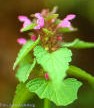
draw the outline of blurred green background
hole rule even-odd
[[[73,33],[68,33],[65,38],[67,39],[65,40],[72,40],[76,37],[77,37],[85,41],[89,41],[94,42],[94,0],[0,0],[0,103],[11,103],[12,101],[15,89],[16,86],[18,82],[16,78],[15,77],[15,72],[13,72],[12,67],[15,59],[20,48],[21,47],[17,44],[16,39],[21,36],[25,36],[27,34],[23,33],[20,33],[19,31],[21,27],[21,25],[17,18],[19,14],[20,15],[25,15],[29,16],[31,14],[36,12],[40,12],[43,8],[48,8],[51,10],[54,6],[58,6],[58,13],[60,14],[60,18],[62,18],[62,19],[68,14],[73,13],[77,15],[77,17],[72,23],[74,26],[78,28],[78,31]],[[94,75],[94,49],[86,49],[82,50],[73,50],[73,62],[70,64],[74,64],[83,69],[88,70],[86,71],[93,75]],[[85,83],[84,84],[84,85],[80,90],[78,94],[78,100],[76,100],[73,104],[69,105],[66,107],[59,107],[62,108],[94,108],[94,101],[93,103],[94,97],[94,90]],[[42,108],[41,105],[42,104],[41,100],[33,101],[33,103],[35,103],[36,108]],[[52,108],[60,108],[53,105],[52,105]],[[35,100],[37,99],[35,96]]]

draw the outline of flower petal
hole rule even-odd
[[[43,27],[44,25],[44,19],[40,13],[36,13],[35,16],[37,19],[37,26],[35,26],[35,29],[39,29]]]
[[[70,20],[72,20],[77,16],[73,14],[68,14],[70,15],[67,15],[65,19]]]
[[[22,22],[23,22],[23,28],[24,28],[29,25],[31,24],[31,20],[29,19],[27,18],[29,17],[23,16],[18,16],[19,21]]]
[[[18,38],[17,41],[20,45],[24,45],[26,43],[26,39],[24,38]]]
[[[76,16],[77,15],[71,14],[69,15],[68,15],[62,20],[58,26],[59,27],[70,28],[71,31],[73,29],[71,24],[70,20],[74,19]]]
[[[66,27],[64,28],[68,27],[68,29],[71,25],[71,24],[68,20],[64,20],[60,22],[62,23],[59,24],[59,27]]]

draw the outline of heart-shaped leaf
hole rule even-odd
[[[66,75],[66,70],[68,69],[69,63],[71,60],[71,58],[72,54],[70,50],[66,48],[61,48],[54,52],[50,53],[48,53],[45,49],[40,46],[37,46],[34,50],[34,54],[38,63],[42,66],[45,71],[48,72],[49,75],[52,80],[58,81],[62,81],[62,79],[64,79]]]
[[[33,92],[35,93],[42,99],[46,98],[53,102],[58,106],[65,106],[71,103],[76,99],[77,99],[77,93],[80,86],[82,85],[81,82],[77,81],[76,79],[70,78],[69,78],[58,84],[56,84],[50,81],[47,81],[43,79],[37,79],[39,78],[32,80],[27,83],[27,88],[31,91],[29,92]]]

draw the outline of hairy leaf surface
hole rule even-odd
[[[47,81],[43,79],[37,79],[39,78],[35,79],[27,83],[27,88],[31,91],[29,92],[33,92],[35,93],[42,99],[46,98],[53,102],[58,106],[65,106],[71,103],[76,99],[77,99],[77,93],[80,86],[82,85],[81,82],[77,81],[76,79],[70,78],[69,78],[58,84],[56,84],[50,81]]]
[[[15,68],[18,64],[30,51],[38,44],[39,40],[39,38],[34,42],[30,40],[22,47],[18,54],[18,57],[17,57],[13,67],[14,70]]]
[[[20,80],[18,81],[25,82],[28,78],[36,63],[36,62],[35,58],[32,63],[32,61],[31,56],[27,55],[27,57],[25,57],[22,61],[21,65],[20,65],[16,74],[16,77]]]
[[[46,72],[48,72],[49,75],[52,80],[56,79],[54,80],[57,81],[62,81],[62,79],[64,79],[66,75],[66,70],[68,69],[69,63],[71,60],[71,58],[72,54],[70,50],[66,48],[61,48],[58,50],[54,52],[50,53],[48,53],[45,49],[40,46],[37,46],[34,50],[34,54],[38,63],[43,67]]]

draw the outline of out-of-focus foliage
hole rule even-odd
[[[46,6],[52,8],[54,6],[58,6],[59,8],[59,12],[62,12],[63,11],[62,15],[60,16],[65,15],[66,12],[70,13],[68,12],[70,12],[74,13],[72,12],[76,12],[76,14],[80,14],[81,16],[85,17],[89,20],[94,23],[94,0],[54,0],[50,1],[52,0],[47,0],[45,3]]]
[[[89,0],[89,2],[87,8],[87,15],[86,13],[87,17],[93,22],[94,25],[94,0]]]

